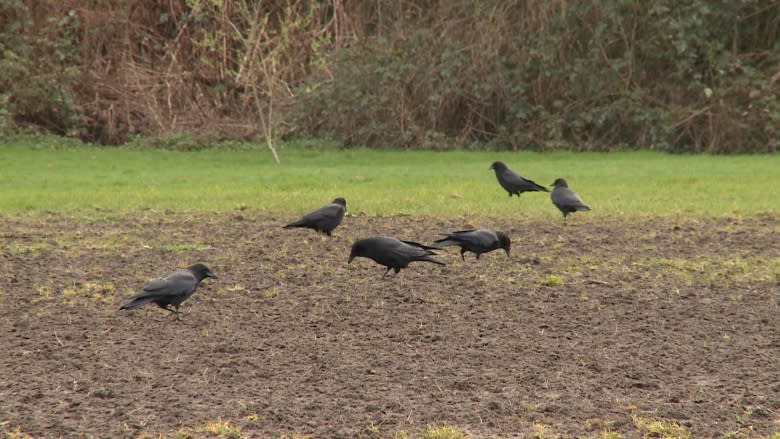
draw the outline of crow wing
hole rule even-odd
[[[469,244],[473,247],[487,249],[496,247],[499,241],[495,232],[485,229],[478,229],[476,230],[457,232],[453,234],[455,239],[458,239],[465,243]]]
[[[567,187],[555,187],[551,196],[554,204],[561,209],[575,210],[581,211],[590,210],[590,207],[583,203],[581,199],[570,189]]]
[[[533,191],[540,191],[549,192],[547,189],[531,180],[524,178],[513,171],[509,169],[505,169],[501,174],[501,182],[503,187],[508,191],[514,192]]]
[[[331,203],[315,211],[305,215],[299,220],[289,224],[284,227],[310,227],[319,228],[325,230],[331,230],[338,226],[343,218],[345,211],[344,207],[335,203]]]
[[[440,247],[458,245],[465,249],[476,253],[480,253],[494,249],[499,247],[499,239],[494,231],[486,229],[473,229],[469,230],[463,230],[445,234],[446,237],[435,242]]]
[[[180,269],[173,272],[146,285],[140,293],[132,298],[130,302],[122,307],[124,309],[131,309],[136,308],[148,303],[163,299],[174,299],[177,297],[181,297],[182,301],[196,289],[198,282],[194,274],[187,269]],[[176,302],[174,300],[170,303]]]
[[[411,261],[428,261],[443,265],[443,263],[432,258],[431,256],[436,254],[432,250],[433,248],[411,241],[404,241],[388,237],[378,237],[376,240],[376,245],[373,250],[372,259],[379,263],[388,267],[394,267],[406,268]]]

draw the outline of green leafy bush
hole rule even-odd
[[[604,150],[635,147],[675,151],[714,152],[775,151],[778,145],[780,107],[777,66],[780,59],[780,5],[753,1],[736,2],[700,0],[680,4],[672,1],[566,2],[453,2],[428,8],[429,15],[405,18],[406,27],[395,26],[362,43],[336,52],[325,64],[333,78],[323,81],[315,77],[298,94],[309,134],[328,134],[344,139],[345,144],[425,146],[442,135],[464,146],[487,141],[500,148]]]
[[[75,50],[73,42],[79,24],[73,13],[60,17],[39,14],[35,17],[26,2],[19,0],[8,0],[0,4],[0,37],[0,100],[2,108],[0,112],[0,128],[5,132],[21,129],[42,130],[62,135],[72,134],[79,120],[80,112],[78,104],[74,102],[71,91],[75,74],[74,64]]]

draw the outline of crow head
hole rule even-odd
[[[505,234],[501,232],[496,232],[496,234],[499,240],[500,246],[500,248],[504,249],[505,253],[506,251],[507,256],[510,256],[510,252],[511,242],[510,238]]]

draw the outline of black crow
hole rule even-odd
[[[496,177],[500,185],[508,192],[510,197],[514,194],[519,197],[522,193],[530,191],[549,192],[549,190],[533,181],[524,178],[511,170],[501,161],[496,161],[489,167],[495,171]]]
[[[364,257],[369,258],[381,265],[387,267],[387,271],[383,275],[383,279],[392,268],[395,276],[402,268],[407,268],[410,262],[417,261],[425,261],[442,265],[446,264],[431,257],[437,253],[433,252],[435,248],[423,245],[415,242],[399,240],[395,238],[380,236],[356,240],[353,244],[348,262],[350,264],[355,257]]]
[[[329,204],[319,209],[304,216],[298,220],[284,226],[284,228],[299,227],[312,229],[330,236],[332,231],[340,224],[346,212],[346,203],[345,199],[340,197],[335,199]]]
[[[510,239],[506,234],[487,229],[471,229],[445,234],[445,238],[435,241],[434,246],[440,248],[456,245],[461,247],[460,254],[465,262],[465,252],[469,251],[476,254],[476,259],[479,259],[481,254],[499,249],[503,249],[509,257],[511,243]]]
[[[567,215],[577,211],[589,211],[592,209],[583,203],[581,199],[570,189],[568,187],[566,180],[562,178],[557,178],[553,184],[554,188],[551,194],[551,199],[554,205],[562,212],[564,219],[563,224],[565,225]]]
[[[187,268],[174,271],[165,276],[153,281],[144,287],[142,292],[132,298],[130,302],[122,306],[119,310],[129,310],[137,308],[149,303],[154,303],[158,306],[175,314],[177,321],[179,317],[179,305],[193,294],[202,280],[208,277],[217,278],[216,274],[203,264],[194,264]]]

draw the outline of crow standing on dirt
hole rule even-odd
[[[340,224],[346,212],[346,200],[340,197],[335,199],[329,204],[319,209],[304,216],[296,221],[283,226],[283,228],[290,228],[294,227],[309,228],[332,237],[331,232]]]
[[[557,178],[553,184],[554,188],[551,194],[551,199],[554,205],[562,212],[564,219],[563,224],[566,225],[566,218],[568,214],[578,211],[589,211],[592,209],[583,203],[581,199],[570,189],[568,187],[566,180],[562,178]]]
[[[400,269],[408,267],[409,263],[415,261],[424,261],[442,265],[446,264],[431,257],[437,254],[431,250],[436,248],[426,246],[416,242],[399,240],[395,238],[382,236],[378,236],[358,240],[353,243],[348,262],[350,264],[355,257],[367,257],[388,268],[382,276],[384,279],[388,272],[393,268],[395,276],[399,273]]]
[[[217,278],[216,274],[205,265],[198,263],[187,268],[174,271],[165,276],[153,281],[144,287],[142,292],[132,298],[130,302],[122,306],[119,310],[129,310],[137,308],[149,303],[154,303],[158,306],[175,314],[177,320],[179,320],[179,305],[193,294],[202,280],[208,277]]]
[[[511,240],[506,234],[487,229],[471,229],[445,234],[445,238],[435,241],[434,248],[441,248],[456,245],[461,247],[460,253],[463,260],[465,261],[465,252],[469,251],[476,254],[476,259],[479,259],[482,253],[486,253],[499,249],[503,249],[509,257],[510,253]]]
[[[549,190],[531,180],[526,179],[511,170],[501,161],[496,161],[489,167],[495,171],[496,177],[500,185],[508,192],[510,197],[514,195],[520,196],[524,192],[532,192],[536,191],[543,192],[549,192]]]

